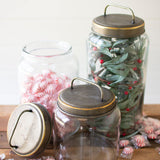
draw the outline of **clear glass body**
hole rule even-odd
[[[76,59],[73,57],[72,52],[72,48],[69,43],[61,41],[46,42],[41,41],[43,42],[34,42],[29,44],[23,48],[23,51],[21,60],[18,69],[18,75],[20,91],[20,101],[21,103],[32,102],[36,102],[41,104],[46,107],[50,114],[51,116],[55,107],[58,96],[58,92],[62,89],[67,88],[70,84],[70,80],[78,74],[78,65]]]
[[[142,115],[142,110],[144,94],[145,86],[146,72],[146,68],[148,48],[148,38],[145,33],[139,36],[132,38],[124,39],[120,39],[100,36],[92,32],[89,36],[87,44],[88,44],[88,77],[97,83],[101,86],[105,87],[113,91],[116,96],[118,106],[121,112],[121,122],[120,129],[121,137],[130,136],[136,133],[140,127],[138,124],[138,120]]]
[[[119,110],[116,106],[112,111],[104,115],[98,117],[90,118],[81,118],[69,115],[68,115],[57,109],[55,113],[55,116],[53,128],[55,144],[54,145],[57,151],[56,154],[56,159],[63,160],[98,160],[96,159],[103,160],[117,160],[119,147],[118,143],[119,139],[120,112]]]

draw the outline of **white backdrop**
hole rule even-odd
[[[118,4],[130,7],[134,10],[136,16],[143,18],[146,24],[146,32],[148,33],[150,40],[150,45],[148,61],[147,83],[145,97],[145,103],[160,103],[160,88],[159,84],[160,78],[160,10],[160,0],[96,0],[27,0],[0,0],[0,104],[18,104],[17,66],[20,59],[22,47],[27,43],[38,40],[64,40],[70,42],[73,47],[73,52],[76,56],[79,62],[80,76],[85,78],[87,69],[86,50],[86,40],[90,31],[91,23],[93,18],[103,14],[104,7],[108,4]],[[114,8],[109,8],[107,12],[121,12],[126,13],[128,12]]]

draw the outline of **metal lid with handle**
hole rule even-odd
[[[113,93],[109,90],[105,88],[103,88],[96,84],[92,82],[82,78],[74,78],[71,83],[71,88],[68,88],[61,91],[58,98],[58,108],[65,113],[73,116],[84,117],[90,117],[99,116],[103,114],[105,114],[112,110],[116,105],[115,97]],[[91,84],[89,85],[77,85],[73,87],[73,82],[76,80],[80,80],[84,82]]]
[[[39,104],[33,103],[24,103],[26,104],[22,104],[17,107],[16,108],[11,115],[8,122],[7,132],[7,136],[9,144],[12,150],[18,155],[24,157],[32,157],[37,155],[43,151],[48,143],[50,139],[51,135],[51,127],[52,129],[51,119],[48,112],[45,108],[45,107]]]
[[[92,27],[93,32],[94,32],[102,36],[104,36],[116,38],[129,38],[138,36],[145,32],[144,23],[143,19],[140,18],[135,16],[133,10],[130,8],[124,6],[114,5],[107,5],[104,10],[104,15],[97,17],[93,20]],[[132,15],[124,14],[106,14],[107,10],[110,6],[117,7],[119,8],[128,10],[131,14]]]

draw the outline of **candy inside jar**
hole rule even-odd
[[[22,85],[22,92],[21,99],[21,103],[32,102],[36,102],[41,104],[45,107],[46,107],[50,114],[51,115],[52,115],[52,111],[55,109],[56,103],[58,96],[59,91],[67,87],[69,87],[70,83],[70,78],[69,78],[66,76],[62,75],[60,76],[58,75],[54,72],[50,70],[42,70],[42,73],[36,74],[35,75],[26,77],[26,79]]]
[[[31,43],[24,47],[21,61],[19,65],[18,72],[19,79],[20,97],[20,103],[34,102],[38,103],[44,106],[49,112],[51,116],[54,111],[59,91],[67,87],[69,87],[71,78],[77,76],[78,72],[78,68],[76,59],[72,56],[72,48],[69,43],[61,41],[46,42],[42,41],[43,42],[35,42]]]

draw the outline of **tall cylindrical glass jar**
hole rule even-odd
[[[118,160],[118,155],[119,143],[118,145],[119,137],[120,113],[119,109],[116,105],[115,96],[111,91],[105,88],[102,88],[96,84],[87,80],[80,78],[75,78],[72,82],[71,87],[68,88],[61,91],[59,95],[57,104],[57,108],[55,112],[53,128],[55,144],[56,154],[56,159],[75,160]],[[86,84],[84,85],[77,85],[73,86],[73,81],[77,79],[93,84],[91,85]]]
[[[54,41],[46,42],[48,41],[43,41],[41,42],[34,42],[27,45],[23,48],[22,57],[19,65],[18,72],[20,91],[20,99],[21,103],[30,102],[36,102],[41,104],[46,107],[50,114],[51,115],[55,107],[58,95],[58,92],[62,89],[68,87],[70,84],[70,80],[78,74],[78,68],[76,59],[73,57],[72,52],[72,48],[70,44],[66,42],[62,41]]]
[[[110,5],[105,7],[104,15],[97,17],[93,20],[92,27],[92,31],[89,36],[88,41],[88,76],[101,86],[108,88],[113,91],[117,98],[118,106],[121,112],[121,137],[130,136],[136,133],[140,127],[138,124],[138,120],[141,118],[145,86],[146,72],[147,55],[148,49],[148,38],[145,32],[144,26],[144,22],[141,18],[135,17],[133,11],[129,8],[120,6],[120,8],[126,9],[130,11],[132,15],[122,14],[106,14],[107,9]]]

